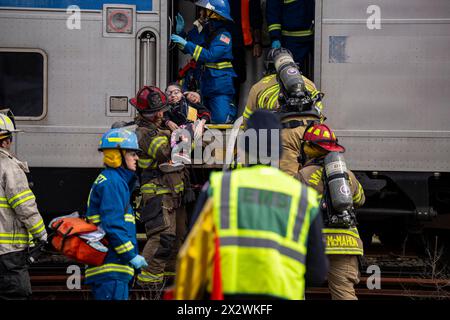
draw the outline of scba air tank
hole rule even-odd
[[[287,52],[280,49],[278,53],[275,54],[274,60],[275,68],[280,79],[289,96],[294,97],[300,97],[304,95],[305,85],[301,73],[298,68],[291,55]]]
[[[326,178],[333,209],[341,213],[350,211],[353,205],[353,202],[345,160],[342,153],[336,152],[330,152],[324,159]]]

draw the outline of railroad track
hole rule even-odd
[[[382,278],[381,285],[381,289],[375,289],[371,290],[360,285],[356,289],[357,296],[361,300],[386,299],[390,300],[394,299],[411,300],[434,299],[450,299],[450,279],[446,280],[419,279],[403,278]],[[90,300],[90,288],[82,285],[80,289],[68,289],[66,283],[68,275],[55,275],[42,276],[32,276],[33,295],[33,299],[38,300]],[[330,299],[329,289],[323,286],[318,288],[310,288],[306,290],[306,298],[315,300]],[[149,290],[137,289],[132,289],[130,294],[132,299],[144,298],[150,295]],[[362,277],[360,284],[365,283],[367,277]]]
[[[384,299],[390,300],[405,299],[412,300],[435,299],[450,299],[450,277],[442,279],[434,279],[426,276],[423,269],[425,266],[419,257],[407,256],[374,255],[368,254],[361,263],[361,275],[360,282],[356,287],[356,292],[359,299],[364,300]],[[70,275],[66,273],[67,267],[70,263],[63,257],[57,255],[29,268],[30,272],[33,291],[33,299],[40,300],[91,300],[89,287],[81,285],[79,289],[68,289],[67,283]],[[382,270],[379,289],[369,289],[367,283],[372,281],[371,274],[365,273],[367,266],[377,262]],[[307,288],[306,293],[306,299],[331,299],[327,286],[314,288]],[[131,299],[146,299],[151,295],[151,291],[140,289],[132,289],[130,293]]]

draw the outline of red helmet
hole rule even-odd
[[[145,86],[139,90],[135,98],[130,99],[130,103],[141,113],[151,113],[167,109],[168,108],[167,99],[166,95],[159,88],[152,86]]]
[[[315,124],[307,129],[304,134],[303,139],[305,141],[310,142],[328,151],[344,152],[345,148],[337,143],[338,141],[334,133],[327,125],[323,124]]]

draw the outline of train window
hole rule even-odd
[[[0,48],[0,109],[8,108],[11,109],[17,119],[22,120],[39,120],[45,117],[47,109],[47,57],[45,52],[39,49],[22,49]]]

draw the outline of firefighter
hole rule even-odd
[[[212,123],[230,123],[235,119],[237,111],[233,102],[235,91],[233,85],[233,79],[236,75],[231,60],[233,59],[231,34],[228,30],[230,25],[233,21],[230,15],[230,8],[227,0],[199,0],[194,4],[206,10],[205,24],[202,31],[205,33],[205,41],[203,45],[194,42],[188,41],[178,35],[172,34],[171,39],[173,42],[178,44],[179,48],[184,52],[192,55],[194,60],[203,63],[204,72],[202,74],[200,84],[203,101],[206,107],[211,111]]]
[[[130,198],[136,181],[137,154],[139,150],[136,133],[123,128],[115,128],[107,131],[102,137],[99,148],[103,153],[103,161],[106,168],[102,171],[95,181],[91,189],[88,200],[88,206],[86,215],[89,221],[100,226],[105,231],[108,244],[108,252],[103,265],[95,267],[87,267],[85,274],[86,284],[92,285],[92,293],[95,300],[128,300],[129,284],[134,275],[134,270],[147,266],[146,260],[138,254],[138,249],[136,237],[135,216],[130,202]]]
[[[259,152],[247,145],[245,149],[248,156],[258,159],[257,164],[232,171],[212,173],[209,181],[199,198],[195,215],[200,213],[178,257],[176,281],[174,295],[174,299],[199,299],[209,297],[213,299],[230,298],[255,298],[304,299],[305,282],[309,285],[318,285],[325,280],[327,264],[321,232],[322,220],[317,208],[317,192],[274,167],[260,164]],[[280,123],[274,114],[264,110],[258,110],[249,119],[248,128],[255,131],[258,145],[264,134],[268,142],[268,153],[274,161],[281,150],[279,135]]]
[[[265,74],[263,78],[251,87],[243,115],[244,120],[244,124],[253,112],[257,109],[264,109],[277,110],[279,107],[279,102],[280,86],[278,82],[274,62],[274,55],[277,53],[278,49],[270,49],[267,54],[264,62],[265,68]],[[305,82],[306,88],[311,94],[313,98],[321,94],[312,81],[306,77],[302,75],[303,81]],[[316,106],[323,112],[323,104],[320,99],[316,102]],[[286,50],[291,54],[290,51]]]
[[[329,289],[333,300],[357,300],[354,287],[359,281],[358,256],[363,256],[363,245],[356,227],[347,228],[332,228],[326,225],[323,231],[326,248],[326,254],[328,255],[330,266],[328,277]],[[327,126],[323,124],[317,124],[308,128],[304,135],[302,145],[302,151],[305,155],[305,162],[303,167],[296,176],[297,179],[318,191],[322,196],[324,193],[324,158],[330,152],[344,152],[345,148],[338,144],[338,141],[333,131]],[[351,194],[353,199],[353,205],[355,208],[363,205],[365,201],[364,191],[361,185],[351,171],[347,170]]]
[[[306,89],[315,101],[314,107],[302,112],[290,113],[279,113],[282,117],[282,127],[283,155],[280,161],[280,169],[285,172],[291,175],[295,175],[299,169],[298,157],[300,156],[300,141],[303,135],[305,127],[312,122],[322,121],[324,117],[322,113],[323,107],[321,99],[323,95],[316,87],[314,83],[306,77],[302,76]],[[257,109],[261,109],[280,110],[280,84],[277,78],[274,62],[274,57],[281,52],[286,53],[292,56],[290,52],[283,48],[278,49],[272,49],[268,52],[265,63],[266,71],[266,76],[262,78],[259,82],[252,86],[243,115],[245,124],[250,115]]]
[[[42,217],[39,213],[33,193],[30,189],[25,173],[29,172],[27,164],[18,160],[11,152],[13,133],[17,131],[12,117],[0,113],[0,237],[0,300],[7,299],[29,299],[32,292],[26,259],[30,241],[34,239],[40,242],[46,242],[47,234]]]
[[[183,197],[185,186],[185,182],[188,183],[187,174],[183,166],[172,172],[163,172],[160,165],[171,161],[170,132],[163,127],[163,114],[168,108],[167,97],[159,88],[146,86],[137,92],[137,97],[130,100],[131,104],[137,109],[138,113],[135,121],[138,126],[136,130],[141,151],[139,162],[140,174],[140,189],[142,196],[142,200],[140,209],[141,219],[145,225],[147,241],[142,253],[150,264],[138,276],[138,285],[145,287],[150,287],[158,292],[164,285],[164,280],[174,276],[176,257],[178,251],[184,239],[186,231],[187,218],[183,203]]]
[[[293,54],[294,60],[302,66],[302,70],[306,70],[304,62],[305,58],[313,49],[313,44],[314,38],[313,34],[314,12],[315,0],[292,1],[280,0],[267,0],[266,15],[269,33],[272,43],[272,48],[276,48],[283,47],[289,49]]]

